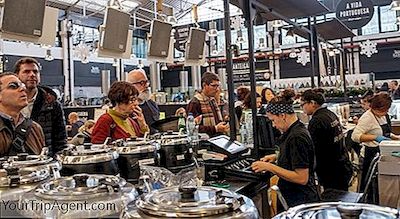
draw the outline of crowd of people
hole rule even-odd
[[[67,147],[67,134],[72,138],[69,143],[78,145],[86,143],[101,144],[111,140],[139,137],[157,132],[151,125],[159,119],[160,112],[157,104],[149,98],[149,81],[144,70],[138,69],[129,72],[127,81],[117,81],[112,84],[107,96],[111,104],[110,108],[96,121],[91,120],[81,121],[77,113],[68,114],[69,125],[66,126],[63,109],[55,94],[48,87],[40,85],[40,64],[33,58],[23,58],[16,62],[14,73],[8,72],[0,74],[0,157],[25,153],[39,154],[44,146],[49,147],[50,157]],[[347,142],[339,119],[336,114],[327,109],[322,89],[310,89],[296,96],[294,90],[285,90],[278,94],[269,88],[265,88],[257,96],[257,112],[269,118],[275,130],[279,154],[268,155],[253,163],[251,168],[256,172],[271,172],[280,178],[278,185],[289,206],[319,201],[319,184],[325,189],[347,190],[354,170],[349,159]],[[374,93],[369,91],[359,99],[365,113],[353,117],[353,121],[356,125],[354,131],[350,132],[352,147],[359,154],[363,154],[363,173],[361,179],[361,190],[365,187],[365,175],[373,157],[379,152],[379,143],[384,140],[399,140],[400,136],[394,134],[391,129],[391,123],[388,114],[393,99],[400,97],[397,81],[392,81],[387,92]],[[235,105],[235,115],[229,116],[227,103],[220,98],[221,86],[218,75],[207,71],[201,78],[201,91],[196,93],[185,108],[179,109],[179,115],[193,115],[201,133],[206,133],[210,136],[229,133],[229,119],[242,120],[243,111],[251,109],[251,91],[245,87],[238,87]],[[294,110],[295,96],[305,114],[312,116],[307,126],[299,120]]]

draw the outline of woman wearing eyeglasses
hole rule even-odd
[[[251,166],[255,172],[262,172],[267,171],[276,175],[280,178],[278,184],[283,196],[290,207],[306,203],[310,203],[319,201],[319,197],[317,191],[314,178],[314,149],[312,140],[306,127],[299,120],[294,112],[292,96],[293,98],[295,93],[285,90],[283,94],[272,99],[266,108],[267,116],[271,120],[273,125],[283,133],[278,142],[280,150],[279,155],[275,154],[265,156],[259,161],[254,162]]]
[[[390,96],[387,92],[381,92],[374,95],[369,101],[370,105],[370,109],[365,112],[359,119],[358,123],[355,128],[352,134],[352,140],[356,142],[361,143],[365,146],[362,174],[361,178],[360,191],[364,190],[366,183],[366,174],[372,160],[376,154],[380,152],[379,143],[384,140],[399,140],[400,137],[392,133],[390,119],[388,115],[388,112],[391,106],[392,100]]]
[[[92,143],[98,144],[104,142],[108,136],[113,141],[119,139],[123,139],[135,137],[142,137],[144,133],[149,132],[149,128],[145,121],[144,117],[137,98],[138,92],[136,88],[130,82],[118,81],[113,83],[109,90],[108,97],[111,102],[112,106],[108,111],[100,117],[96,123],[92,133]]]

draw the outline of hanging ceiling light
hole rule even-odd
[[[259,38],[259,43],[258,48],[261,49],[265,49],[266,48],[265,39],[263,38]]]
[[[177,20],[175,16],[167,16],[167,22],[173,25],[176,25],[177,24]]]
[[[81,63],[85,64],[89,63],[89,61],[87,57],[85,56],[86,57],[82,57],[81,62]]]
[[[289,54],[289,58],[296,58],[297,56],[297,54],[294,48],[292,48],[290,53]]]
[[[272,26],[276,28],[279,28],[283,26],[283,21],[281,20],[276,20],[272,21]]]
[[[118,61],[115,57],[113,60],[113,62],[112,66],[117,67],[118,65]]]
[[[213,51],[212,49],[211,55],[214,56],[218,56],[219,54],[218,50],[214,49]]]
[[[236,44],[240,44],[245,42],[244,38],[243,37],[242,31],[239,29],[237,32],[237,37],[238,35],[236,42]]]
[[[340,50],[336,48],[333,50],[335,54],[340,54]]]
[[[290,40],[294,39],[295,35],[294,30],[293,28],[289,28],[286,34],[286,38],[289,38]]]
[[[209,64],[206,60],[202,66],[203,67],[209,67]]]
[[[210,37],[214,37],[218,35],[218,33],[216,27],[216,22],[214,21],[210,21],[209,24],[209,29],[208,34]]]
[[[390,10],[399,11],[400,9],[400,1],[398,0],[393,0],[391,4],[390,5]]]
[[[44,59],[47,61],[51,61],[55,59],[54,58],[51,53],[51,50],[49,49],[46,50],[46,55]]]
[[[167,71],[168,69],[168,67],[166,63],[163,63],[161,66],[161,70],[163,71]]]
[[[138,68],[141,69],[145,66],[144,65],[141,59],[139,59],[138,62]]]
[[[321,48],[325,50],[328,48],[327,44],[324,42],[320,42]]]
[[[282,54],[282,52],[283,52],[281,48],[275,48],[273,53],[276,54]]]
[[[328,53],[329,56],[331,57],[335,56],[335,54],[334,50],[330,50]]]

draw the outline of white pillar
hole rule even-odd
[[[70,99],[70,101],[74,101],[74,69],[73,52],[72,48],[69,48],[69,46],[72,46],[72,38],[68,37],[69,26],[71,25],[67,19],[66,19],[61,22],[61,29],[60,33],[62,44],[63,69],[64,79],[64,99]]]
[[[179,75],[180,77],[180,92],[184,92],[183,93],[188,91],[188,72],[186,71],[180,71]]]
[[[198,90],[202,89],[201,88],[201,67],[199,66],[192,66],[191,69],[191,73],[192,85],[193,89]]]
[[[154,93],[160,90],[161,90],[161,81],[160,64],[156,62],[154,62],[150,64],[150,74],[151,90],[152,88],[151,92]]]

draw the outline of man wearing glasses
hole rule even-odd
[[[23,58],[17,61],[15,65],[15,69],[14,73],[16,73],[19,79],[25,84],[28,101],[28,105],[22,110],[22,113],[26,118],[30,118],[34,121],[40,124],[43,130],[45,137],[46,146],[49,147],[49,155],[52,156],[66,147],[66,141],[67,137],[66,132],[66,125],[64,116],[64,112],[62,108],[61,103],[57,101],[57,97],[54,96],[55,93],[48,89],[39,85],[40,81],[40,74],[38,61],[32,58]]]
[[[223,121],[223,118],[220,110],[215,100],[215,96],[220,86],[220,82],[218,76],[213,73],[207,72],[203,74],[201,81],[202,87],[201,93],[196,93],[189,103],[187,107],[187,112],[192,113],[195,118],[201,116],[201,120],[199,126],[199,132],[206,133],[211,136],[213,136],[229,132],[229,124]]]
[[[40,125],[30,119],[26,118],[22,115],[21,110],[28,105],[26,89],[25,85],[18,79],[16,75],[10,72],[0,74],[0,157],[7,156],[17,155],[18,153],[39,154],[45,143],[44,139],[44,135]]]
[[[154,134],[158,131],[151,126],[154,122],[159,120],[160,114],[160,112],[156,102],[150,99],[149,87],[150,83],[148,79],[144,70],[142,69],[136,69],[129,72],[127,79],[128,82],[132,83],[139,92],[138,98],[140,103],[140,107],[142,110],[143,115],[144,113],[145,120],[148,125],[150,128],[150,134]]]

